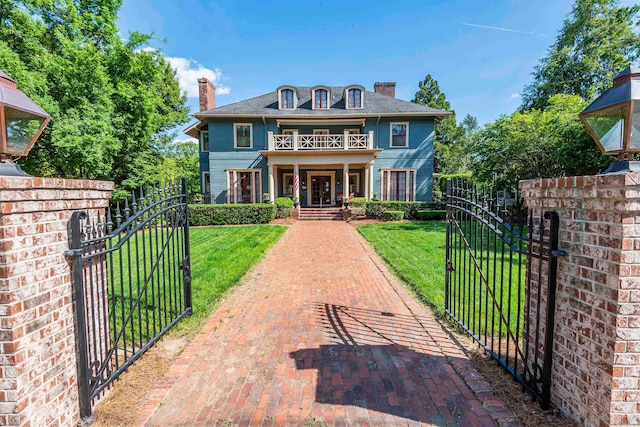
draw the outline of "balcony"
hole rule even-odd
[[[302,151],[325,150],[373,150],[373,130],[365,134],[346,134],[310,135],[298,134],[276,135],[271,132],[268,133],[268,147],[269,151]]]

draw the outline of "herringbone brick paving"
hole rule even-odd
[[[415,426],[419,425],[494,426],[498,420],[503,424],[516,425],[513,416],[491,392],[490,387],[472,368],[462,352],[442,330],[429,313],[386,269],[350,225],[343,222],[296,222],[265,258],[226,299],[155,387],[137,423],[152,426],[210,426]],[[464,381],[456,371],[463,373]]]

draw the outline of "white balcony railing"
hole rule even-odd
[[[289,151],[308,150],[364,150],[373,149],[373,130],[365,134],[348,134],[310,135],[297,134],[277,135],[269,131],[268,138],[268,147],[270,151],[291,150]]]

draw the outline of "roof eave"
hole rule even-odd
[[[244,113],[216,113],[212,114],[202,113],[196,113],[192,116],[199,120],[210,118],[253,118],[286,119],[333,119],[340,118],[379,117],[431,117],[442,119],[453,114],[451,112],[443,111],[435,112],[401,112],[379,113],[338,114],[266,114]]]

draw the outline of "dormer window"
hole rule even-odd
[[[345,103],[345,107],[348,109],[359,109],[363,108],[363,101],[364,87],[357,85],[347,86],[344,93]]]
[[[362,108],[362,91],[359,89],[349,89],[348,92],[347,104],[347,108]]]
[[[313,109],[329,109],[329,101],[330,99],[329,94],[329,90],[326,88],[313,88],[312,91],[313,105]]]
[[[293,109],[294,107],[294,97],[293,90],[291,89],[283,89],[281,92],[281,108],[284,109]]]
[[[283,86],[278,89],[278,109],[293,109],[297,108],[298,99],[299,99],[297,91],[295,87],[287,86]]]

